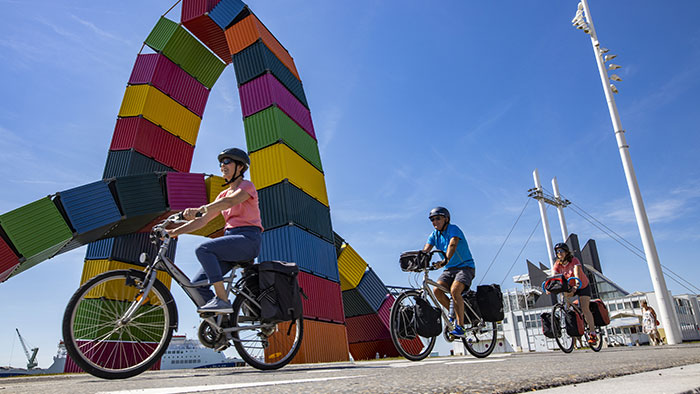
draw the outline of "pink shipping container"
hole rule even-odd
[[[166,186],[168,205],[171,211],[178,211],[193,207],[198,207],[208,203],[207,198],[206,187],[204,179],[204,174],[198,173],[168,172],[166,175]]]
[[[376,312],[371,314],[346,318],[346,323],[349,343],[374,341],[386,339],[390,339],[390,334],[389,329]]]
[[[263,110],[273,105],[275,105],[284,112],[312,137],[316,139],[315,133],[310,113],[310,111],[271,74],[268,73],[239,87],[243,116],[246,117]]]
[[[305,272],[300,272],[298,276],[299,284],[308,298],[307,300],[302,297],[304,319],[320,320],[341,323],[345,321],[340,284]]]
[[[138,55],[129,80],[129,85],[150,84],[187,108],[201,118],[205,108],[210,91],[193,77],[179,67],[165,56],[159,53],[153,54],[144,54]]]
[[[13,252],[11,248],[4,239],[0,237],[0,282],[5,281],[10,275],[13,271],[20,263],[19,257]],[[342,311],[342,305],[341,307],[341,313]]]
[[[138,343],[115,342],[108,343],[103,346],[99,347],[93,356],[98,357],[109,357],[115,354],[121,354],[119,358],[114,360],[113,368],[122,368],[126,366],[132,365],[143,360],[143,350],[144,346],[151,345],[152,350],[159,344],[155,343],[148,343],[144,342]],[[64,373],[79,373],[83,371],[68,355],[64,367]],[[159,359],[149,370],[160,370],[161,361]],[[90,341],[77,341],[78,347]],[[120,347],[117,349],[117,343]]]
[[[390,319],[391,307],[393,306],[395,299],[392,294],[388,294],[382,304],[377,313],[380,319],[386,327],[390,327]]]
[[[159,162],[180,172],[188,172],[191,164],[194,147],[176,136],[159,127],[139,115],[138,117],[118,118],[110,147],[112,151],[133,149],[144,155],[152,158]]]
[[[226,39],[224,31],[210,18],[208,14],[221,0],[184,0],[182,4],[182,11],[181,20],[183,25],[194,35],[220,58],[227,64],[232,62],[232,57]]]

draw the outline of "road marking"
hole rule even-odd
[[[143,389],[104,392],[100,392],[96,394],[173,394],[210,391],[219,390],[225,390],[274,385],[320,382],[334,380],[348,379],[364,377],[364,375],[346,376],[322,378],[316,378],[292,380],[286,380],[263,382],[240,383],[234,384],[207,385],[201,386],[174,387]]]
[[[498,358],[494,359],[486,359],[468,360],[462,361],[446,362],[445,365],[462,364],[481,363],[505,361],[505,359],[501,358]]]
[[[388,366],[392,368],[401,368],[413,366],[422,366],[432,364],[442,364],[446,362],[444,360],[440,360],[438,361],[429,361],[407,362],[403,362],[395,364],[389,364]]]

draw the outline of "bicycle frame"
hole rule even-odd
[[[449,324],[449,312],[437,299],[430,286],[437,288],[450,295],[450,290],[429,278],[429,270],[424,270],[424,277],[422,287],[423,291],[428,295],[435,305],[436,305],[440,308],[444,320],[451,330],[454,328],[454,324]],[[467,307],[471,311],[473,316],[480,316],[480,314],[475,312],[474,310],[468,302],[464,302],[465,312]],[[465,313],[465,318],[469,320],[468,324],[474,326],[482,322],[480,321],[472,321],[469,314]]]

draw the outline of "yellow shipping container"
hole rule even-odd
[[[219,194],[229,186],[222,186],[226,182],[223,177],[211,175],[205,179],[206,190],[208,202],[213,202]],[[223,216],[219,215],[202,228],[192,233],[193,234],[207,237],[221,230],[225,225]]]
[[[134,269],[141,271],[144,267],[139,266],[119,261],[102,259],[103,260],[86,260],[81,278],[81,285],[99,274],[113,270]],[[135,288],[130,292],[125,292],[125,286],[112,280],[109,285],[105,284],[99,285],[86,295],[86,298],[106,298],[112,300],[125,301],[133,298],[136,294],[137,289]],[[163,271],[158,271],[156,276],[169,290],[171,285],[172,279],[169,274]]]
[[[338,265],[340,277],[341,290],[343,291],[356,288],[359,284],[368,266],[368,265],[349,244],[345,243],[341,248],[341,252],[338,258]]]
[[[140,115],[174,135],[179,137],[191,145],[195,145],[201,120],[199,117],[154,87],[147,85],[133,85],[127,87],[126,92],[119,113],[119,117],[132,117]]]
[[[222,215],[220,214],[208,223],[202,228],[198,230],[190,234],[203,236],[207,237],[214,233],[224,228],[225,222]]]
[[[321,172],[284,144],[279,143],[254,152],[250,155],[251,161],[251,178],[257,189],[273,185],[287,179],[296,186],[325,205],[329,206],[324,176]]]

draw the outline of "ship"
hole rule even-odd
[[[57,353],[53,358],[53,364],[48,368],[36,368],[36,364],[31,362],[27,364],[32,368],[20,368],[0,366],[0,377],[6,377],[28,375],[59,374],[63,373],[67,356],[66,348],[63,341],[61,340],[58,345]]]
[[[187,339],[185,335],[174,335],[168,348],[161,359],[160,370],[203,368],[215,368],[245,366],[245,362],[241,359],[235,358],[227,358],[223,352],[217,352],[212,349],[202,346],[198,340]]]

